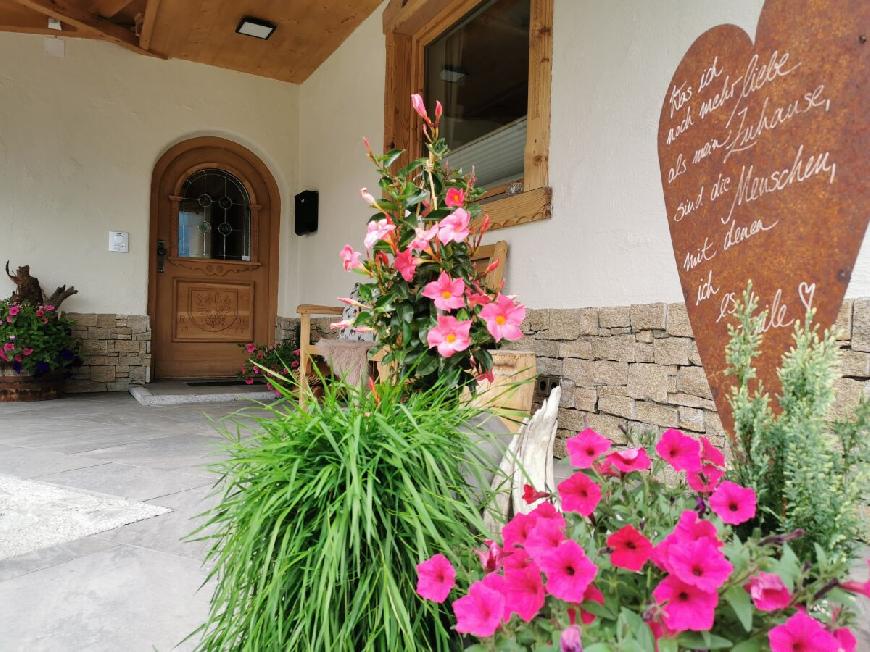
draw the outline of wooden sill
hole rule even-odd
[[[481,205],[483,213],[489,215],[492,223],[490,230],[505,228],[547,219],[551,218],[551,207],[552,191],[550,187],[543,187],[513,195],[507,195],[487,201]]]

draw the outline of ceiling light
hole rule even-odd
[[[266,40],[270,37],[276,28],[276,24],[265,20],[249,16],[245,16],[240,21],[236,29],[236,33]]]
[[[53,18],[48,18],[48,28],[53,30],[62,31],[62,25],[60,20]]]

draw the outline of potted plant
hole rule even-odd
[[[60,313],[58,307],[62,301],[76,292],[74,288],[59,287],[49,298],[44,295],[36,278],[30,275],[28,266],[19,267],[15,275],[11,274],[7,263],[7,273],[18,288],[10,298],[0,301],[0,402],[44,400],[61,396],[64,381],[72,367],[82,364],[78,354],[78,343],[72,334],[73,322]]]

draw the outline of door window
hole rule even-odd
[[[242,182],[232,174],[222,169],[202,169],[190,175],[183,184],[179,206],[177,243],[179,257],[224,260],[251,261],[251,217],[249,196]]]

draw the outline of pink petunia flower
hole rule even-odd
[[[666,461],[677,471],[701,471],[701,461],[700,457],[701,447],[700,443],[693,438],[687,436],[678,430],[671,428],[664,432],[655,448],[660,457]]]
[[[454,316],[438,315],[437,320],[437,325],[428,331],[427,338],[429,348],[436,347],[439,354],[446,358],[464,350],[470,346],[470,329],[472,324],[470,320],[459,321]]]
[[[10,351],[14,350],[16,346],[14,342],[6,342],[3,347],[5,351]]]
[[[446,206],[453,208],[462,207],[465,201],[465,192],[460,188],[452,187],[447,189],[444,202]]]
[[[533,514],[528,514],[518,513],[507,523],[502,527],[502,534],[503,546],[505,550],[509,550],[516,546],[524,546],[528,536],[537,521],[537,517]]]
[[[453,602],[452,607],[456,616],[456,630],[461,633],[468,634],[478,637],[488,637],[493,635],[502,622],[505,605],[505,598],[500,591],[487,587],[481,580],[472,584],[467,595]]]
[[[585,591],[582,602],[593,602],[603,606],[605,602],[603,593],[594,584],[590,584]],[[595,621],[596,616],[588,611],[581,609],[580,614],[581,621],[585,624],[590,624]]]
[[[56,310],[56,306],[55,306],[51,304],[47,304],[45,305],[44,306],[44,310],[47,312],[51,312]]]
[[[244,381],[246,385],[251,385],[254,383],[254,379],[251,377],[247,377]]]
[[[641,448],[629,448],[616,451],[607,456],[604,461],[605,466],[612,466],[623,473],[628,473],[634,471],[641,471],[650,469],[651,463],[645,449]]]
[[[522,620],[528,623],[536,616],[545,603],[545,591],[540,572],[535,566],[517,570],[506,570],[504,577],[505,594],[510,610],[518,614]]]
[[[785,622],[772,628],[768,633],[768,639],[772,652],[792,652],[796,650],[811,652],[836,652],[840,647],[837,638],[832,634],[820,623],[808,615],[804,610],[800,609]]]
[[[475,551],[481,563],[483,570],[487,573],[491,573],[497,571],[501,565],[502,551],[500,546],[494,541],[487,539],[484,543],[484,547],[480,548]]]
[[[726,523],[734,525],[743,523],[754,517],[756,512],[756,496],[754,490],[739,485],[729,481],[723,481],[711,495],[709,503],[712,510]]]
[[[720,467],[725,467],[725,458],[723,453],[717,448],[712,443],[707,437],[703,436],[700,438],[701,444],[701,459],[703,463],[714,465]]]
[[[536,563],[540,564],[545,556],[550,553],[554,552],[565,538],[565,526],[556,521],[548,519],[538,519],[527,535],[524,547],[527,552]]]
[[[506,548],[503,549],[502,564],[506,572],[511,571],[517,571],[533,567],[536,571],[540,572],[538,567],[528,553],[522,548],[516,547],[509,550]]]
[[[455,583],[456,572],[449,560],[443,554],[439,553],[416,566],[418,577],[416,592],[422,597],[437,603],[444,603]]]
[[[18,315],[20,311],[20,306],[18,305],[10,305],[8,311],[8,313],[10,317],[14,317]]]
[[[516,341],[522,338],[523,334],[520,327],[527,311],[524,306],[508,296],[499,294],[496,301],[487,304],[480,310],[480,316],[486,323],[487,329],[497,343],[504,339],[511,341]]]
[[[653,550],[652,542],[632,526],[628,524],[608,537],[606,541],[608,547],[612,550],[610,559],[614,566],[637,572],[643,567],[651,555]]]
[[[583,652],[581,630],[579,626],[575,625],[570,625],[561,632],[560,639],[560,652]]]
[[[542,502],[537,505],[535,509],[530,513],[538,519],[546,519],[555,521],[564,529],[566,525],[564,517],[550,502]]]
[[[386,218],[382,219],[370,221],[367,228],[367,233],[364,239],[364,245],[366,249],[370,249],[378,242],[382,240],[388,235],[396,229],[395,225],[391,224]]]
[[[344,270],[349,271],[362,268],[361,253],[356,251],[349,245],[345,245],[340,252],[340,257],[342,261]]]
[[[394,261],[394,265],[397,270],[405,281],[410,282],[413,280],[417,265],[417,260],[413,256],[410,249],[408,249],[396,255]]]
[[[780,577],[774,573],[758,572],[743,586],[749,594],[755,607],[760,611],[768,612],[783,609],[790,604],[792,596]]]
[[[469,233],[470,216],[464,208],[458,208],[442,219],[439,224],[438,239],[442,244],[446,244],[452,241],[458,243],[462,242],[468,237]]]
[[[257,346],[253,343],[247,343],[244,348],[245,348],[246,353],[251,354],[253,354]]]
[[[598,504],[602,495],[600,487],[582,471],[579,471],[569,478],[559,483],[557,487],[562,503],[563,510],[580,513],[584,517],[591,515]]]
[[[695,491],[699,493],[709,494],[713,492],[724,475],[725,471],[713,465],[704,463],[699,472],[687,472],[686,477],[688,485]]]
[[[483,585],[490,589],[497,591],[504,597],[504,606],[502,614],[502,622],[506,623],[510,620],[511,612],[509,604],[508,606],[504,576],[494,572],[491,572],[484,576],[482,580]]]
[[[547,578],[546,586],[547,592],[559,599],[569,602],[581,603],[586,590],[597,574],[597,568],[588,558],[582,548],[576,541],[569,539],[562,542],[556,550],[545,556],[540,565]]]
[[[587,428],[577,435],[568,439],[566,443],[570,461],[573,466],[583,469],[592,467],[593,463],[603,454],[610,450],[611,444],[610,440],[604,437],[592,429]]]
[[[409,245],[409,249],[413,251],[423,251],[429,247],[429,242],[437,235],[438,229],[438,224],[431,226],[428,230],[416,226],[415,233],[415,237]]]
[[[857,640],[853,633],[847,628],[843,627],[835,630],[833,634],[837,641],[839,646],[838,648],[838,652],[855,652],[857,645]]]
[[[23,356],[28,357],[33,354],[34,350],[33,348],[28,347],[24,347],[22,350]]]
[[[712,628],[714,619],[714,612],[718,602],[718,594],[714,591],[708,592],[686,583],[673,575],[669,575],[662,580],[653,591],[653,596],[659,605],[664,605],[664,625],[670,630],[677,632],[688,630],[697,631],[705,631]]]
[[[695,541],[680,542],[669,549],[668,558],[671,573],[685,583],[694,586],[703,591],[716,591],[728,578],[733,570],[733,566],[720,551],[708,538],[704,537]]]
[[[712,545],[718,548],[724,544],[717,538],[717,532],[715,526],[708,521],[700,519],[694,510],[685,510],[681,515],[675,528],[665,539],[655,546],[651,558],[654,564],[660,568],[669,572],[671,568],[669,554],[672,547],[702,539],[708,539]]]
[[[465,303],[464,298],[465,284],[462,278],[452,279],[445,271],[441,271],[437,280],[431,282],[425,285],[421,295],[433,300],[437,309],[447,311],[464,307]]]

